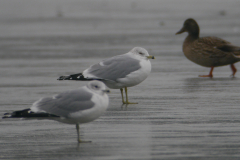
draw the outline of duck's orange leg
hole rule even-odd
[[[231,64],[230,66],[232,70],[232,74],[233,78],[234,76],[237,71],[237,70],[234,65],[235,64]]]
[[[212,78],[213,76],[212,72],[213,72],[214,67],[212,66],[210,71],[209,74],[210,75],[199,75],[199,77],[208,77]]]

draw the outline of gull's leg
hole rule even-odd
[[[212,78],[213,76],[212,72],[213,72],[214,67],[211,67],[211,69],[209,73],[209,75],[199,75],[199,77],[208,77]]]
[[[126,100],[126,103],[124,104],[139,104],[137,103],[133,103],[128,101],[128,98],[127,87],[125,87]]]
[[[234,77],[234,76],[237,71],[237,70],[234,65],[235,64],[231,64],[230,66],[232,70],[233,74],[232,72],[232,77]]]
[[[123,90],[124,89],[120,88],[122,99],[122,103],[125,104],[127,103],[124,101]]]
[[[77,141],[78,139],[78,143],[91,143],[91,141],[82,141],[80,138],[80,129],[79,124],[76,124],[77,136],[78,136]]]

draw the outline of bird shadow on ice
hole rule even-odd
[[[122,104],[122,102],[118,101],[120,102],[110,102],[109,106],[107,110],[110,111],[128,111],[130,108],[130,110],[134,110],[134,108],[142,104],[137,103],[139,104]]]
[[[236,77],[225,77],[207,78],[196,77],[192,78],[187,78],[183,80],[184,83],[182,87],[183,87],[183,91],[184,90],[187,92],[191,92],[198,91],[204,89],[219,88],[229,86],[233,86],[237,83],[239,79]]]
[[[42,150],[37,154],[39,154],[43,157],[48,157],[56,158],[56,153],[58,153],[57,157],[62,156],[60,157],[64,158],[69,159],[66,157],[73,157],[71,156],[78,157],[86,157],[84,158],[90,157],[88,158],[96,157],[100,155],[106,156],[110,156],[111,154],[106,151],[104,153],[104,151],[101,146],[97,143],[91,142],[93,143],[78,143],[64,144],[54,148],[49,148],[46,150]]]

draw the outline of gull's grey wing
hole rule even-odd
[[[56,116],[68,117],[69,114],[72,113],[88,109],[92,108],[94,105],[95,104],[91,101],[92,95],[93,94],[87,91],[83,88],[79,88],[81,89],[69,91],[61,93],[53,97],[47,97],[40,100],[35,103],[34,104],[32,107],[37,107],[39,111],[44,111],[51,114],[58,115]]]
[[[117,56],[104,60],[97,64],[93,65],[89,68],[83,72],[83,74],[88,73],[89,73],[97,78],[99,78],[107,80],[111,80],[115,81],[119,78],[123,78],[125,77],[132,72],[133,72],[141,68],[140,63],[141,62],[133,58],[126,54]],[[89,77],[92,78],[94,77]],[[85,78],[87,78],[86,76]]]

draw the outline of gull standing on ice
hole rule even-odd
[[[151,71],[151,64],[149,60],[150,59],[155,59],[154,56],[150,56],[147,51],[146,49],[140,47],[136,47],[132,49],[132,50],[125,54],[112,57],[102,61],[99,63],[91,66],[85,70],[81,73],[65,76],[61,76],[57,79],[60,80],[73,80],[82,81],[99,80],[105,83],[107,87],[114,89],[120,89],[122,98],[122,103],[125,104],[135,104],[137,103],[132,103],[128,101],[128,96],[127,87],[131,87],[136,85],[140,83],[146,79]],[[124,99],[123,92],[123,88],[125,89],[126,98],[126,102]]]
[[[48,97],[42,98],[37,101],[33,104],[31,108],[18,111],[15,111],[11,113],[5,113],[3,118],[27,118],[48,119],[55,120],[64,123],[71,124],[75,124],[77,132],[78,139],[77,139],[79,143],[83,142],[80,138],[79,124],[86,123],[94,120],[101,116],[107,108],[109,104],[109,99],[107,94],[110,90],[106,90],[105,86],[102,82],[98,81],[90,81],[87,85],[82,87],[78,89],[63,92],[52,97]]]

